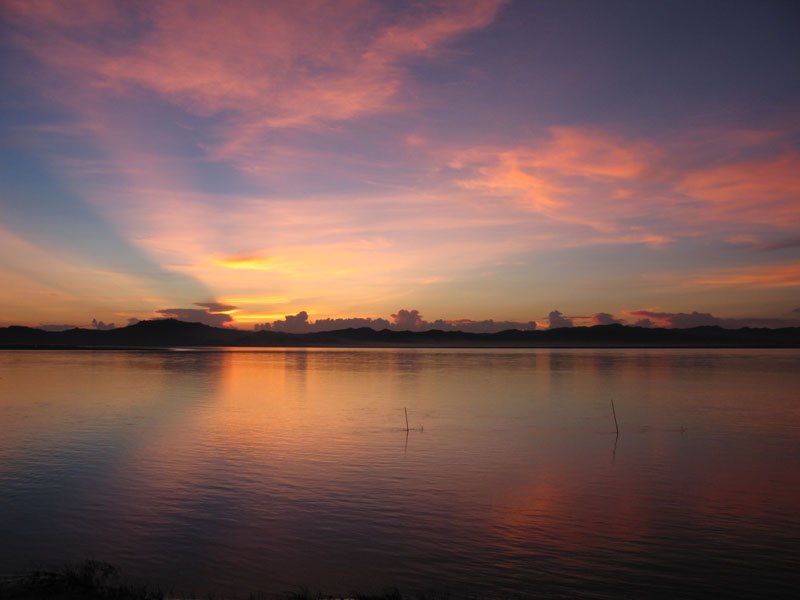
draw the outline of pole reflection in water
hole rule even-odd
[[[800,356],[797,351],[727,350],[273,350],[170,352],[0,352],[0,535],[0,561],[6,571],[91,557],[117,564],[129,575],[182,592],[242,594],[283,592],[302,586],[327,592],[380,591],[396,585],[402,591],[446,590],[455,597],[482,595],[618,597],[656,595],[745,597],[764,594],[763,581],[773,594],[796,586],[800,526],[797,437],[800,432],[800,407],[796,401]],[[397,417],[405,407],[424,432],[402,431]],[[612,397],[622,428],[615,437],[608,408]]]

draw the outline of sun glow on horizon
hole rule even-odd
[[[214,264],[229,269],[254,270],[269,271],[275,269],[275,260],[270,258],[255,256],[243,256],[239,257],[232,257],[222,258],[214,260]]]
[[[399,6],[378,2],[265,4],[239,0],[221,5],[193,1],[125,4],[97,1],[78,11],[64,3],[7,1],[3,7],[0,81],[9,94],[0,111],[1,154],[0,303],[3,324],[120,323],[167,313],[244,324],[278,321],[306,312],[310,319],[388,319],[401,305],[436,319],[547,323],[550,312],[623,320],[643,307],[665,307],[657,313],[790,324],[799,319],[797,262],[800,258],[800,88],[795,33],[779,5],[755,5],[721,16],[707,7],[611,5],[600,14],[579,14],[559,5],[489,0]],[[682,44],[675,47],[672,27],[679,21]],[[205,306],[224,303],[234,308],[221,312]]]

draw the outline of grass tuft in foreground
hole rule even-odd
[[[33,571],[24,575],[0,579],[0,599],[6,600],[160,600],[164,597],[162,592],[145,587],[121,582],[118,570],[112,565],[99,561],[87,560],[77,565],[64,567],[56,571],[42,570]]]
[[[419,593],[413,596],[403,596],[397,589],[393,589],[384,593],[374,594],[368,594],[352,593],[344,596],[340,596],[319,594],[312,594],[307,590],[303,590],[291,594],[287,596],[287,600],[449,600],[449,594],[443,593]]]
[[[118,569],[112,565],[101,561],[87,560],[78,564],[64,567],[57,570],[36,570],[20,576],[0,578],[0,600],[163,600],[176,597],[141,585],[133,585],[122,581]],[[301,590],[281,596],[265,596],[249,595],[248,600],[329,600],[449,600],[449,595],[445,593],[421,593],[411,596],[404,596],[396,588],[383,593],[371,594],[354,593],[335,595],[313,593],[306,589]],[[237,597],[217,596],[208,596],[207,600],[223,600]],[[192,594],[180,597],[194,599],[198,597]]]

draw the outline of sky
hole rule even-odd
[[[0,325],[108,327],[146,319],[172,317],[218,325],[298,331],[354,324],[402,328],[451,327],[476,331],[621,322],[652,326],[800,326],[800,5],[790,1],[522,1],[380,2],[367,0],[259,2],[238,1],[78,2],[0,0]]]

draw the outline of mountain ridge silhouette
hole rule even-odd
[[[294,333],[267,330],[248,331],[169,319],[144,320],[125,327],[108,330],[76,328],[57,332],[16,325],[0,328],[0,348],[154,348],[187,347],[450,347],[458,348],[593,347],[731,347],[800,348],[800,327],[775,329],[757,328],[727,329],[716,326],[703,326],[685,329],[645,328],[618,324],[538,330],[507,330],[494,333],[473,333],[440,330],[414,331],[376,330],[365,327],[320,332]]]

